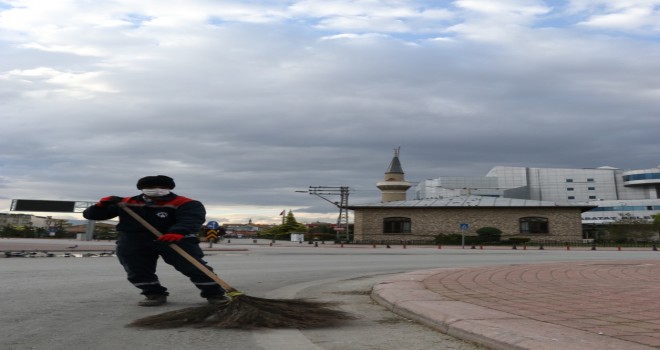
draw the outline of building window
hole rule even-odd
[[[589,196],[589,199],[597,199],[597,197],[595,196]]]
[[[568,196],[568,198],[567,196],[568,200],[574,200],[575,198],[575,196]]]
[[[389,218],[384,218],[383,223],[383,233],[388,234],[406,234],[411,233],[411,219],[404,217],[387,217]]]
[[[588,187],[588,190],[595,190],[595,187]]]
[[[573,179],[566,179],[567,184],[568,183],[572,183],[573,181]]]
[[[574,191],[574,188],[573,187],[569,187],[568,186],[567,191]]]
[[[594,179],[592,178],[587,178],[587,182],[594,182]]]
[[[540,234],[549,233],[548,226],[548,219],[543,217],[524,217],[519,219],[520,228],[520,232],[525,234],[529,233],[534,234]]]

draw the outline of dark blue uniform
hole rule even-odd
[[[157,261],[159,256],[166,262],[185,275],[200,289],[202,298],[216,297],[225,293],[222,287],[171,248],[168,243],[156,241],[156,236],[114,203],[106,206],[98,205],[91,206],[83,212],[84,218],[92,220],[106,220],[119,217],[117,229],[120,236],[117,242],[117,255],[128,276],[128,280],[146,295],[168,295],[167,289],[161,285],[156,274]],[[124,203],[153,226],[161,233],[177,233],[186,236],[176,244],[208,268],[212,270],[203,259],[204,254],[199,246],[197,234],[205,220],[205,209],[201,202],[171,193],[153,200],[141,195],[123,198]]]

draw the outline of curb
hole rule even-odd
[[[553,349],[572,350],[597,349],[620,350],[647,350],[655,348],[610,337],[534,320],[450,299],[425,288],[423,281],[427,278],[447,269],[433,269],[413,272],[394,276],[374,286],[371,295],[374,301],[401,316],[415,321],[454,337],[486,346],[491,349],[504,350],[549,350]]]

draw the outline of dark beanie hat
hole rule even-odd
[[[167,176],[163,175],[157,175],[155,176],[147,176],[142,178],[138,180],[137,185],[137,189],[141,190],[146,187],[163,186],[171,189],[175,188],[175,183],[173,179]]]

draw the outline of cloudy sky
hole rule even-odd
[[[176,179],[176,193],[199,199],[207,206],[209,220],[277,222],[282,209],[293,210],[299,221],[336,221],[338,210],[318,197],[294,192],[313,186],[349,186],[351,204],[379,202],[381,196],[374,184],[381,180],[396,147],[401,147],[400,159],[409,182],[442,176],[463,175],[482,176],[495,165],[574,168],[608,166],[630,169],[652,168],[660,165],[660,0],[453,0],[301,0],[187,0],[0,0],[0,212],[8,212],[11,199],[94,200],[107,195],[136,195],[135,181],[144,175],[166,174]]]

